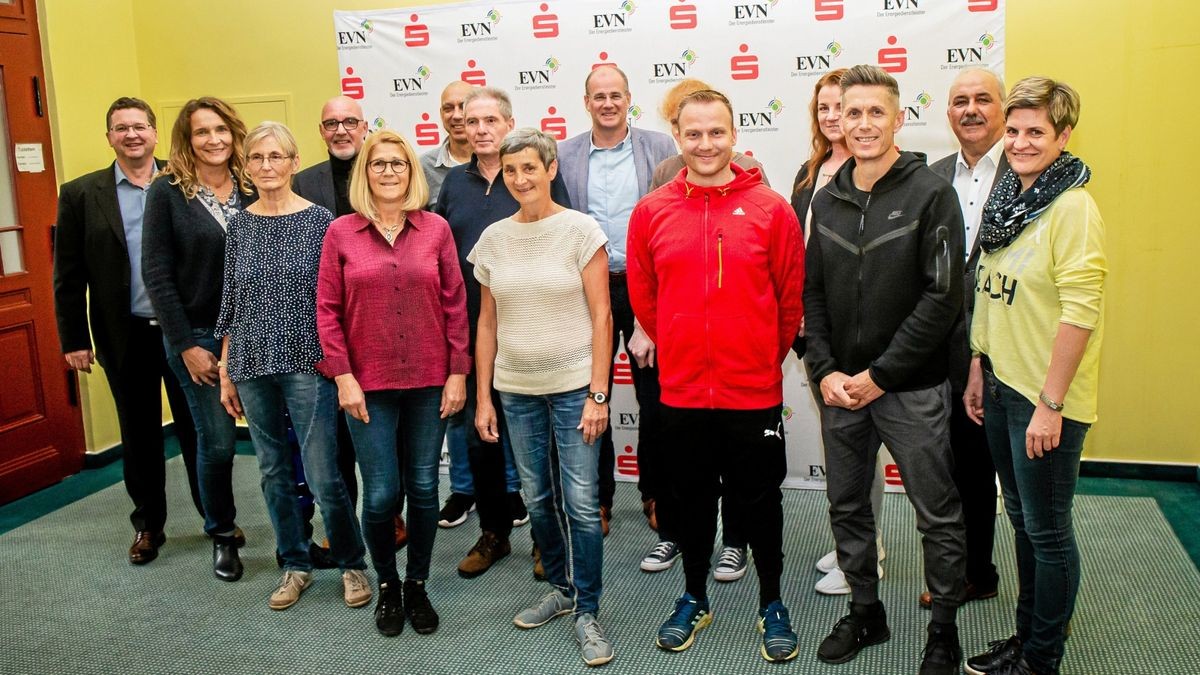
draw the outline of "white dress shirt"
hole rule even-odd
[[[965,226],[964,257],[969,257],[978,236],[982,212],[996,177],[996,170],[1003,152],[1003,138],[995,143],[989,151],[978,160],[974,168],[969,168],[960,149],[956,163],[953,186],[958,195]]]

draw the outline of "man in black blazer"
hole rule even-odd
[[[964,310],[952,332],[949,377],[952,390],[951,445],[955,460],[954,479],[961,496],[966,530],[967,575],[964,602],[997,596],[998,576],[992,560],[996,506],[995,470],[983,428],[968,419],[962,401],[970,361],[969,330],[974,303],[975,272],[980,253],[978,234],[983,207],[998,180],[1009,167],[1003,152],[1004,117],[1003,113],[1004,87],[998,76],[985,69],[969,69],[957,75],[949,91],[947,114],[952,130],[960,144],[960,150],[932,164],[931,169],[953,185],[959,197],[965,229]],[[921,606],[929,608],[931,598],[926,591],[920,598]]]
[[[113,165],[61,185],[54,251],[54,283],[57,323],[64,357],[71,369],[91,373],[91,364],[99,359],[115,400],[121,435],[125,486],[135,506],[130,518],[136,533],[128,558],[135,565],[152,561],[163,541],[166,515],[164,444],[162,430],[161,385],[165,385],[188,475],[193,502],[203,519],[195,468],[196,436],[193,421],[179,384],[167,366],[161,334],[141,276],[141,237],[145,192],[159,165],[153,156],[157,140],[154,111],[143,100],[123,97],[111,104],[106,117],[107,140],[117,156]]]

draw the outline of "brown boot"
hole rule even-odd
[[[643,501],[643,514],[647,517],[649,526],[654,531],[658,531],[658,524],[656,512],[656,500],[652,498]]]
[[[464,578],[474,578],[484,573],[495,563],[510,554],[512,548],[507,538],[501,540],[494,532],[484,531],[475,545],[458,565],[458,574]]]
[[[398,550],[407,544],[408,538],[405,521],[402,515],[398,514],[394,517],[395,537],[395,548]]]
[[[535,580],[542,581],[546,580],[545,570],[543,565],[539,547],[534,543],[531,554],[533,559],[533,575]]]

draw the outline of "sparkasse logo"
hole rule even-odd
[[[682,4],[671,6],[668,11],[669,27],[674,30],[686,30],[695,29],[698,25],[697,7],[693,4],[686,3],[686,0],[679,0]]]
[[[413,13],[410,17],[410,23],[404,27],[404,42],[406,47],[421,47],[430,45],[430,33],[428,25],[419,22],[419,15]]]
[[[431,115],[427,112],[421,114],[421,121],[414,126],[414,137],[418,146],[435,146],[440,144],[441,140],[440,134],[441,129],[438,123],[431,122]]]
[[[365,95],[365,88],[363,79],[354,75],[354,69],[348,66],[345,70],[347,77],[341,78],[341,86],[342,94],[347,97],[352,99],[359,100],[363,99]]]
[[[540,130],[559,141],[567,139],[567,127],[565,117],[558,116],[558,110],[554,105],[547,108],[547,116],[540,120]]]
[[[559,36],[559,18],[557,14],[549,13],[549,5],[543,2],[539,7],[540,14],[535,14],[531,20],[533,36],[540,39],[545,38],[553,38]]]
[[[730,60],[730,77],[735,80],[750,80],[757,79],[759,75],[759,71],[758,56],[748,53],[749,45],[742,43],[738,48],[739,54],[732,56]]]
[[[888,47],[879,49],[877,53],[877,64],[885,71],[891,73],[895,73],[906,72],[908,63],[907,54],[907,49],[903,47],[897,47],[898,38],[893,35],[887,38]]]

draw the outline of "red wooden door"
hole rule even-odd
[[[0,503],[4,503],[54,483],[81,470],[85,446],[76,382],[61,356],[55,321],[52,290],[52,226],[55,221],[56,183],[34,0],[0,0],[0,273]]]

